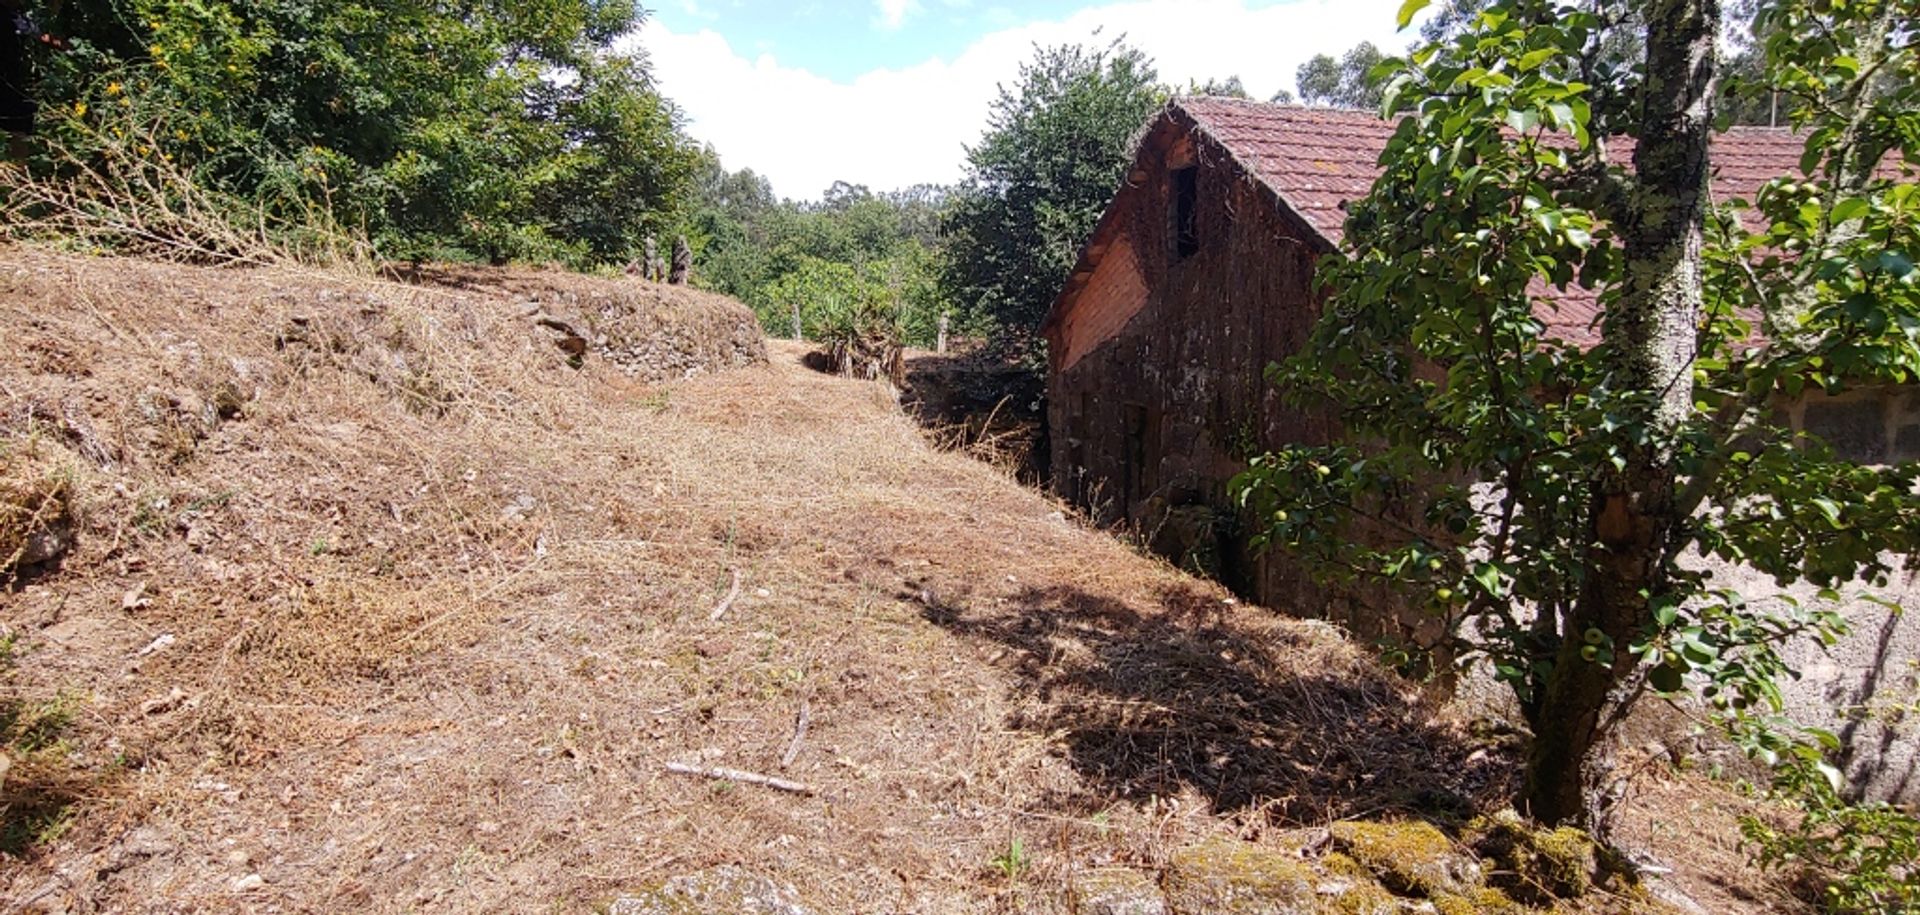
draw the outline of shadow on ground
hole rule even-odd
[[[1455,732],[1434,724],[1415,690],[1346,648],[1330,634],[1279,621],[1247,623],[1245,615],[1261,612],[1230,607],[1211,594],[1189,587],[1162,588],[1155,611],[1144,614],[1123,601],[1074,587],[1029,588],[988,613],[970,613],[964,601],[945,602],[920,589],[913,593],[927,619],[958,634],[1003,645],[1028,697],[1008,726],[1061,737],[1071,764],[1102,796],[1083,799],[1093,808],[1117,798],[1143,800],[1192,788],[1223,812],[1260,807],[1281,822],[1304,824],[1396,810],[1449,819],[1509,796],[1512,762],[1472,748]]]

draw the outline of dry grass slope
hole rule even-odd
[[[15,655],[8,700],[39,710],[65,702],[57,801],[35,826],[36,851],[0,860],[0,901],[63,911],[580,911],[650,880],[735,863],[793,885],[818,912],[1058,911],[1068,873],[1114,863],[1155,867],[1191,843],[1499,797],[1509,769],[1325,626],[1280,620],[1067,520],[1054,504],[974,460],[930,447],[881,386],[809,373],[789,348],[765,364],[659,386],[589,357],[579,370],[525,319],[512,284],[423,287],[277,271],[222,271],[76,259],[15,249],[0,254],[0,490],[13,505],[58,503],[76,545],[59,557],[6,567],[0,618]],[[750,770],[807,783],[809,796],[667,774],[669,761]]]

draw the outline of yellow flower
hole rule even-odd
[[[143,156],[150,154],[152,150],[150,146],[142,144],[137,149],[138,155]]]
[[[105,93],[109,96],[117,96],[122,90],[122,83],[117,82],[110,82],[105,88]]]
[[[83,102],[76,102],[74,106],[74,113],[76,117],[85,115],[88,109],[86,104]]]

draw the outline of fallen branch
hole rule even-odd
[[[780,762],[780,769],[785,770],[790,766],[796,757],[807,731],[810,720],[810,707],[807,701],[803,700],[798,714],[794,733],[789,745]]]
[[[814,790],[808,785],[776,777],[722,767],[705,768],[687,764],[668,762],[665,767],[671,773],[758,785],[782,791],[810,795]]]
[[[741,578],[738,570],[734,568],[731,572],[731,584],[729,590],[723,599],[714,607],[709,616],[710,621],[718,621],[727,611],[739,595],[741,588]]]

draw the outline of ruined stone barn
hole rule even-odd
[[[1175,99],[1153,117],[1141,134],[1133,164],[1041,328],[1049,344],[1048,413],[1053,489],[1105,522],[1125,522],[1170,558],[1217,575],[1242,593],[1270,606],[1333,618],[1363,636],[1417,637],[1424,617],[1396,610],[1384,594],[1329,594],[1314,587],[1280,554],[1255,555],[1246,549],[1226,499],[1226,485],[1251,454],[1295,443],[1319,444],[1338,434],[1330,416],[1292,409],[1263,378],[1264,367],[1298,352],[1318,317],[1323,294],[1314,281],[1315,262],[1341,245],[1346,203],[1367,193],[1394,125],[1370,114],[1205,97]],[[1812,708],[1852,708],[1911,694],[1920,625],[1915,616],[1855,619],[1857,635],[1838,663],[1816,662],[1798,700]],[[1920,393],[1892,390],[1781,405],[1795,427],[1822,435],[1854,459],[1874,461],[1920,456]],[[1716,193],[1752,197],[1766,180],[1795,172],[1803,144],[1787,130],[1735,128],[1715,141]],[[1552,334],[1577,344],[1597,343],[1599,307],[1593,293],[1575,288],[1544,305],[1539,315]],[[1920,798],[1920,778],[1907,754],[1903,770],[1881,780],[1892,793]],[[1887,734],[1878,725],[1861,724],[1857,741],[1878,743]],[[1873,760],[1894,752],[1891,744],[1873,751]]]

